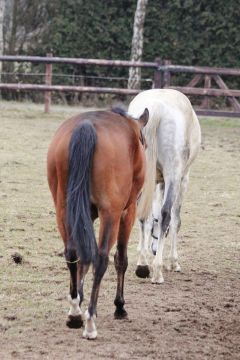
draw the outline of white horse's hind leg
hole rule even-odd
[[[178,261],[177,244],[178,238],[177,234],[180,228],[181,224],[180,213],[184,194],[186,191],[189,179],[189,173],[187,173],[187,175],[183,177],[180,188],[179,193],[179,194],[175,203],[172,210],[172,216],[170,228],[171,249],[170,250],[170,270],[174,270],[174,271],[178,272],[182,271]]]
[[[180,217],[180,213],[181,205],[178,200],[177,200],[172,209],[171,219],[170,230],[169,228],[170,245],[169,264],[167,268],[167,269],[171,271],[172,270],[179,272],[181,271],[181,268],[178,262],[177,243],[177,234],[178,230],[180,227],[180,221],[181,223]]]
[[[181,270],[181,268],[178,262],[177,243],[177,226],[175,220],[173,215],[172,222],[170,229],[171,246],[170,253],[170,264],[168,269],[171,270],[175,270],[173,271],[180,272]]]
[[[153,250],[156,254],[153,261],[153,270],[152,283],[156,283],[160,284],[164,282],[163,273],[162,275],[163,265],[163,254],[165,239],[165,234],[163,234],[161,230],[162,215],[161,211],[162,207],[163,185],[158,184],[156,188],[154,201],[153,204],[153,218],[158,220],[153,222],[152,237],[153,235],[152,242],[153,240],[152,247]]]
[[[153,261],[153,270],[152,283],[155,283],[160,284],[164,282],[163,273],[162,275],[163,265],[163,252],[165,240],[165,236],[161,234],[160,239],[159,237],[158,243],[157,252],[155,257]]]
[[[148,259],[149,247],[149,238],[151,234],[151,225],[149,221],[150,220],[140,220],[139,223],[139,231],[140,235],[138,247],[138,251],[139,255],[137,263],[136,274],[138,277],[143,278],[149,277],[150,272],[149,267]]]
[[[153,254],[156,254],[158,241],[159,231],[159,225],[161,221],[161,215],[162,187],[158,184],[155,190],[152,208],[152,212],[149,216],[147,220],[139,221],[140,227],[140,237],[138,247],[139,256],[138,259],[136,273],[137,276],[142,278],[149,277],[150,272],[149,270],[149,266],[153,261]]]
[[[140,238],[139,242],[138,247],[139,256],[137,265],[148,265],[147,254],[148,256],[149,239],[151,232],[151,225],[149,219],[145,220],[140,220],[139,222],[140,234]]]
[[[156,186],[152,207],[152,216],[151,227],[152,225],[151,232],[151,241],[152,243],[150,245],[152,250],[155,255],[157,251],[157,249],[158,239],[159,235],[161,219],[162,195],[163,197],[163,185],[157,184]]]

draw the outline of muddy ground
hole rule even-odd
[[[132,232],[129,250],[129,265],[126,276],[125,297],[129,318],[121,321],[113,319],[116,282],[112,255],[108,270],[103,281],[99,298],[97,323],[99,336],[95,342],[82,339],[82,329],[72,330],[65,326],[68,304],[66,298],[68,291],[69,276],[62,256],[63,246],[55,225],[55,214],[46,179],[46,156],[47,148],[55,130],[63,120],[72,114],[84,109],[54,107],[50,115],[43,115],[43,106],[0,102],[0,272],[1,276],[0,293],[0,359],[196,359],[240,359],[240,308],[239,304],[240,276],[239,258],[240,220],[240,119],[201,119],[203,142],[200,154],[192,169],[189,188],[185,200],[182,213],[182,227],[180,232],[179,253],[182,273],[165,272],[165,284],[152,286],[149,279],[143,280],[137,278],[134,273],[137,256],[137,226]],[[18,265],[13,262],[12,255],[17,252],[23,257],[23,263]],[[89,298],[91,279],[90,273],[86,282],[86,299]],[[84,304],[86,309],[87,299]]]

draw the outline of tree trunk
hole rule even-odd
[[[16,51],[17,33],[17,0],[13,0],[12,18],[12,22],[11,33],[9,44],[8,53],[11,55],[15,55]]]
[[[146,7],[148,2],[148,0],[138,0],[134,19],[133,34],[132,42],[131,57],[131,61],[138,61],[140,62],[142,58],[143,42],[143,37],[144,23],[146,11]],[[141,68],[134,68],[133,67],[129,69],[128,89],[140,89],[141,73]]]
[[[2,55],[4,54],[4,50],[3,35],[3,24],[4,12],[5,4],[5,0],[0,0],[0,55]],[[1,81],[2,67],[2,63],[0,60],[0,83]]]

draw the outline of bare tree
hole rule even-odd
[[[142,58],[143,44],[143,39],[144,23],[146,11],[146,7],[148,2],[148,0],[138,0],[134,19],[133,34],[132,42],[131,57],[131,61],[138,61],[140,62]],[[133,68],[133,67],[129,69],[129,71],[128,88],[133,89],[139,89],[140,87],[141,75],[141,68]]]

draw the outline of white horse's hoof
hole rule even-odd
[[[97,338],[97,330],[92,331],[90,332],[85,329],[83,332],[83,337],[90,340],[93,340]]]
[[[181,268],[179,264],[177,264],[179,263],[175,264],[174,269],[175,272],[181,272]]]
[[[181,268],[178,262],[177,261],[173,261],[175,262],[172,262],[170,266],[172,271],[177,272],[181,272]]]
[[[160,284],[164,283],[164,279],[163,276],[159,276],[157,277],[153,277],[151,280],[152,284]]]
[[[166,270],[168,271],[181,272],[181,268],[178,262],[174,261],[172,262],[170,262],[170,264],[166,266]]]
[[[172,265],[170,264],[165,265],[164,263],[163,268],[163,269],[167,271],[171,271],[172,269]]]
[[[161,265],[157,264],[153,264],[153,269],[152,280],[151,280],[153,284],[161,284],[165,281],[164,280],[162,272],[163,267],[161,263]]]

